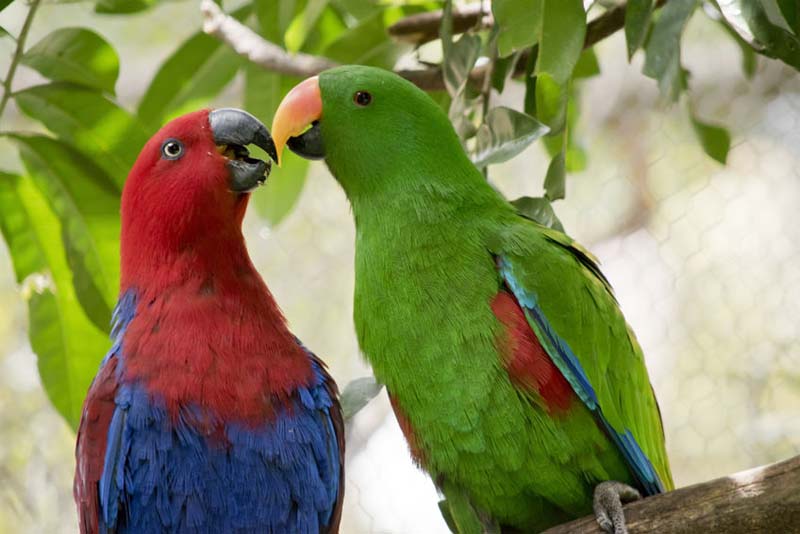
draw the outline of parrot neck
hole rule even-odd
[[[267,287],[250,261],[241,232],[238,228],[235,233],[209,235],[180,249],[144,245],[123,232],[121,303],[129,293],[135,294],[136,310],[120,337],[124,380],[138,382],[164,399],[171,413],[177,414],[182,406],[191,405],[210,408],[216,416],[233,420],[256,422],[272,416],[282,402],[298,388],[306,386],[314,379],[310,359],[289,330],[285,320]]]

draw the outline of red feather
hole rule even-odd
[[[98,484],[103,472],[108,431],[114,411],[117,386],[115,374],[117,366],[116,356],[111,356],[93,381],[83,407],[83,413],[77,437],[76,452],[76,471],[73,492],[78,508],[81,533],[99,533],[98,515],[99,511]]]
[[[424,468],[425,463],[424,454],[417,441],[415,433],[408,417],[399,405],[394,396],[389,393],[389,399],[399,425],[409,447],[409,450],[413,460],[419,467]]]
[[[216,148],[205,109],[176,119],[160,130],[144,147],[126,182],[122,198],[121,273],[121,292],[133,287],[137,293],[137,313],[126,332],[123,345],[125,367],[123,380],[139,380],[165,399],[170,414],[177,415],[178,406],[196,404],[209,408],[223,420],[243,420],[260,425],[273,414],[273,406],[297,387],[308,385],[314,376],[310,360],[294,338],[270,292],[250,261],[240,227],[249,196],[230,192],[228,161]],[[181,140],[185,154],[178,160],[161,159],[161,145],[169,138]]]
[[[500,341],[500,350],[504,364],[511,380],[517,387],[537,394],[544,402],[551,413],[561,412],[569,407],[575,395],[570,385],[549,357],[530,326],[521,307],[510,293],[502,291],[496,295],[491,304],[494,314],[505,327],[506,336]]]

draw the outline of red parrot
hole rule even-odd
[[[337,533],[343,497],[343,425],[336,386],[321,362],[292,335],[274,299],[249,259],[240,227],[251,191],[266,179],[270,164],[250,157],[245,145],[257,144],[275,158],[275,147],[265,126],[248,113],[236,109],[202,110],[171,121],[146,143],[128,177],[122,197],[121,290],[113,321],[113,345],[103,360],[85,402],[77,440],[74,491],[82,533],[245,532]]]

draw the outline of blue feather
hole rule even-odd
[[[593,415],[600,426],[619,450],[624,460],[646,495],[652,495],[665,492],[665,488],[653,465],[628,428],[620,432],[612,426],[603,413],[596,394],[580,362],[566,341],[557,334],[539,306],[535,294],[522,287],[514,276],[512,267],[505,257],[499,257],[499,267],[503,278],[522,307],[529,322],[539,337],[544,341],[543,346],[554,363],[580,399]]]
[[[116,407],[109,429],[103,474],[99,484],[101,532],[132,533],[168,532],[172,533],[219,532],[316,533],[322,531],[331,519],[339,496],[340,452],[330,411],[333,404],[325,381],[326,377],[316,360],[312,360],[314,379],[309,386],[299,388],[272,420],[256,428],[235,421],[223,424],[224,439],[208,439],[198,423],[216,420],[214,414],[196,406],[183,407],[176,421],[172,421],[162,400],[137,383],[121,383],[115,398]],[[124,367],[124,356],[121,350],[125,330],[135,314],[136,294],[129,290],[121,298],[115,310],[113,324],[114,346],[108,355],[117,354],[119,377]]]

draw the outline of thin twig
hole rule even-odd
[[[243,24],[226,14],[211,0],[203,0],[201,7],[204,17],[204,31],[231,46],[236,52],[269,71],[302,77],[315,75],[324,70],[338,64],[327,58],[300,53],[290,54],[278,46],[265,40]],[[584,48],[590,47],[624,27],[625,9],[627,4],[622,4],[609,10],[589,23],[587,29]],[[440,66],[423,69],[399,70],[395,72],[425,90],[441,90],[445,89]],[[472,70],[469,81],[480,87],[485,77],[487,66],[483,65]],[[516,65],[514,76],[523,75],[529,52],[522,54]],[[462,32],[478,22],[478,18],[469,19],[465,17],[463,22],[472,22]],[[436,12],[429,18],[441,23],[441,12]],[[667,0],[657,0],[656,8],[663,6]],[[431,23],[429,19],[424,19],[425,28]],[[454,20],[454,34],[457,26]]]
[[[2,117],[4,111],[12,94],[12,83],[19,63],[22,57],[27,36],[35,14],[40,4],[40,0],[32,0],[30,7],[25,19],[19,35],[16,39],[16,46],[6,75],[2,83],[3,93],[0,99],[0,117]]]
[[[442,10],[438,10],[411,15],[402,19],[390,26],[387,30],[392,37],[399,41],[420,45],[439,38],[439,29],[443,14]],[[452,12],[453,30],[454,35],[476,28],[481,29],[491,27],[494,22],[490,10],[487,14],[483,8],[483,2],[465,6]]]

